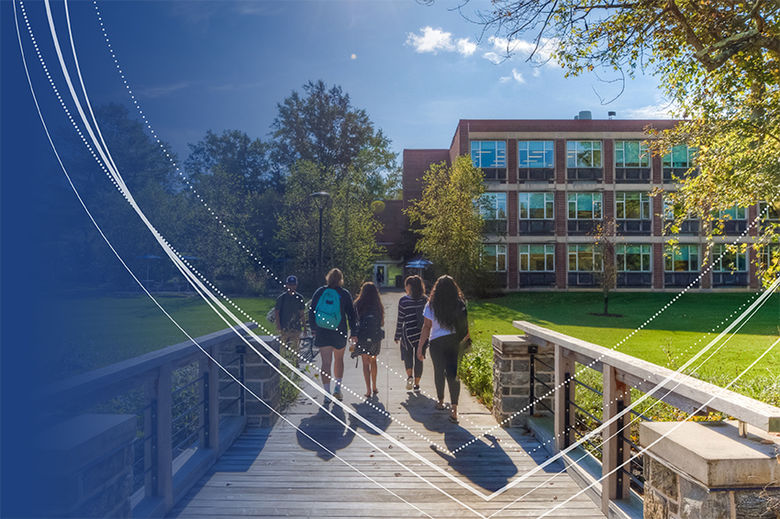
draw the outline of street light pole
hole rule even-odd
[[[331,195],[327,192],[322,191],[318,192],[315,192],[310,195],[314,199],[319,211],[319,223],[318,246],[318,255],[317,274],[322,277],[323,263],[323,253],[322,249],[323,231],[323,212],[326,204]]]

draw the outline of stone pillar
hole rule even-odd
[[[552,347],[535,345],[526,336],[510,335],[494,335],[492,339],[494,355],[493,385],[494,389],[493,404],[493,414],[498,422],[507,427],[525,427],[530,416],[531,390],[531,354],[542,362],[534,362],[535,378],[543,382],[534,381],[533,391],[536,398],[544,397],[540,402],[552,409],[552,395],[545,395],[548,391],[543,385],[552,386],[554,375],[553,370],[543,365],[554,366],[554,355]],[[541,405],[534,403],[534,415],[550,413]]]
[[[280,386],[281,377],[271,365],[278,367],[281,363],[259,343],[254,346],[269,362],[262,359],[250,347],[246,346],[244,379],[247,388],[258,396],[266,403],[275,409],[279,409],[281,393]],[[266,405],[247,392],[245,399],[245,411],[248,426],[271,427],[278,417]],[[268,336],[259,337],[277,352],[279,352],[280,344],[275,338]]]
[[[737,422],[728,421],[711,424],[688,422],[640,422],[640,445],[649,447],[644,456],[645,487],[644,492],[644,519],[679,519],[698,518],[721,519],[776,518],[780,512],[780,473],[777,469],[778,465],[777,453],[780,446],[780,438],[749,426],[747,437],[739,437]]]
[[[41,508],[41,516],[100,518],[104,517],[129,518],[132,514],[131,506],[133,453],[132,443],[136,436],[137,418],[133,415],[99,414],[83,414],[58,424],[41,434],[39,438],[40,450],[47,465],[40,470],[40,501],[30,504],[31,510]]]

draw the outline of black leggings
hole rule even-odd
[[[420,378],[423,371],[423,362],[416,356],[417,349],[416,345],[409,345],[402,339],[400,347],[401,351],[401,356],[404,362],[405,368],[407,370],[413,370],[413,374],[415,378]]]
[[[449,390],[452,405],[457,405],[460,391],[460,382],[457,377],[459,346],[454,333],[431,340],[429,349],[434,369],[434,377],[437,395],[439,401],[443,401],[444,397],[444,384],[446,379]]]

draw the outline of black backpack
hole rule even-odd
[[[381,327],[381,317],[378,312],[370,311],[359,317],[358,330],[357,334],[359,341],[367,341],[376,342],[381,340],[384,338],[385,334]]]

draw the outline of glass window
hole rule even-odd
[[[471,156],[473,165],[478,168],[506,168],[506,141],[471,141]]]
[[[602,145],[601,141],[567,141],[567,168],[602,168]]]
[[[615,248],[617,267],[618,272],[650,272],[651,244],[617,244]]]
[[[518,164],[520,168],[554,168],[554,141],[518,141]]]
[[[780,244],[774,243],[763,245],[760,249],[759,257],[761,262],[761,268],[766,269],[772,265],[774,261],[780,261]]]
[[[761,201],[758,205],[758,213],[761,217],[763,221],[780,221],[780,211],[774,206],[766,202]]]
[[[733,251],[728,247],[723,244],[715,244],[713,247],[713,272],[747,272],[746,256],[745,252]]]
[[[502,244],[486,244],[483,248],[483,252],[487,270],[494,272],[505,272],[507,263],[507,246]]]
[[[554,219],[554,193],[548,192],[522,192],[518,194],[519,201],[518,208],[519,219]]]
[[[665,271],[672,272],[696,272],[699,268],[699,249],[698,245],[678,245],[674,246],[666,244],[665,249]]]
[[[554,266],[555,248],[555,244],[518,244],[519,258],[519,271],[554,272],[555,268]]]
[[[598,248],[593,246],[593,244],[570,244],[568,250],[569,272],[590,272],[602,270],[602,263],[601,254]]]
[[[636,192],[616,192],[615,196],[616,202],[616,219],[637,219],[646,220],[650,219],[651,212],[650,205],[650,198],[648,193]]]
[[[568,219],[602,219],[602,192],[578,192],[578,193],[568,193]]]
[[[481,195],[480,204],[480,211],[484,220],[506,220],[507,216],[506,193],[485,193]]]
[[[676,145],[672,147],[671,152],[663,156],[663,168],[690,168],[693,164],[696,152],[695,148],[691,148],[686,145]]]
[[[737,207],[736,205],[728,209],[723,210],[719,210],[717,214],[719,219],[724,220],[746,220],[746,208],[742,207]]]
[[[641,141],[627,141],[617,140],[615,143],[615,166],[621,168],[625,168],[650,167],[650,154],[647,144]]]

